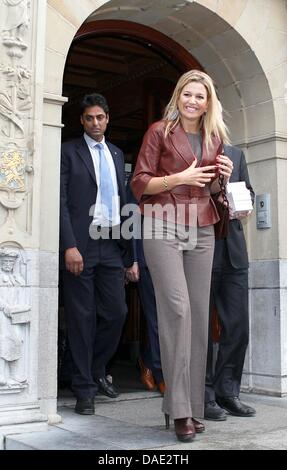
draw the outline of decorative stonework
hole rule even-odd
[[[0,189],[10,191],[18,191],[22,192],[25,191],[25,160],[24,151],[12,150],[10,151],[0,151]]]
[[[15,246],[2,246],[0,249],[0,286],[21,286],[26,285],[26,264],[23,260],[20,250],[15,249]]]
[[[2,234],[13,235],[19,231],[23,231],[23,226],[16,221],[15,211],[26,201],[27,206],[26,211],[30,213],[26,196],[28,190],[27,185],[28,174],[33,172],[32,153],[27,149],[32,147],[29,142],[31,119],[29,119],[32,107],[31,88],[31,68],[23,61],[30,48],[31,37],[27,42],[29,31],[31,3],[27,0],[0,0],[0,13],[2,17],[0,49],[2,48],[2,60],[0,64],[0,135],[2,147],[0,149],[0,203],[7,212],[6,217],[2,218]]]
[[[2,42],[8,48],[7,54],[11,57],[23,58],[23,51],[27,50],[27,45],[24,41],[24,37],[26,32],[28,28],[29,21],[28,14],[28,0],[3,0],[3,3],[6,8],[6,16],[4,24]]]
[[[26,279],[26,264],[24,260],[24,252],[15,244],[13,245],[4,245],[0,246],[0,394],[11,392],[18,392],[26,388],[28,384],[27,368],[29,337],[29,331],[28,327],[31,317],[31,307],[26,301],[27,291],[25,291]]]
[[[26,174],[31,170],[27,162],[27,151],[24,149],[10,148],[5,149],[0,149],[0,202],[2,205],[8,212],[2,229],[6,226],[9,234],[13,234],[17,228],[16,221],[14,215],[14,211],[21,206],[26,197]]]
[[[22,324],[28,323],[31,320],[29,315],[31,308],[30,306],[23,304],[9,304],[5,302],[4,303],[0,297],[0,393],[9,389],[14,389],[19,390],[26,387],[27,383],[27,377],[23,363],[24,337]]]
[[[0,115],[1,119],[0,124],[0,129],[1,135],[9,139],[22,139],[27,133],[24,123],[26,115],[25,113],[32,108],[30,92],[30,81],[31,73],[25,66],[13,66],[1,63],[0,66],[0,81],[1,85],[0,98]]]
[[[31,65],[28,53],[32,46],[29,28],[30,10],[33,3],[27,0],[0,0],[0,139],[1,143],[0,152],[0,209],[2,213],[1,232],[2,240],[15,239],[25,230],[16,218],[15,212],[26,200],[26,214],[30,214],[27,195],[32,184],[28,185],[28,173],[32,173],[32,153],[28,151],[32,124],[30,112],[32,108],[31,87]],[[31,318],[30,291],[27,287],[27,265],[23,248],[16,242],[4,242],[0,247],[0,394],[20,392],[28,387],[28,363],[30,352],[29,327]]]

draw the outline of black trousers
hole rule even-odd
[[[84,269],[80,276],[75,276],[67,271],[63,271],[63,283],[65,312],[69,344],[73,360],[72,390],[77,398],[89,398],[94,396],[97,391],[96,379],[105,375],[105,368],[107,363],[116,351],[120,338],[127,311],[125,299],[124,278],[124,269],[119,246],[115,240],[108,239],[90,240],[84,258]]]
[[[146,321],[148,333],[148,347],[143,351],[140,352],[145,365],[152,370],[156,383],[159,383],[163,381],[163,377],[162,373],[160,351],[158,331],[157,313],[156,302],[152,280],[147,266],[140,266],[140,278],[137,285],[141,304],[143,313],[144,313]]]
[[[227,252],[226,251],[221,269],[215,270],[212,273],[210,300],[210,319],[208,349],[206,377],[205,398],[205,402],[211,401],[218,397],[237,396],[239,395],[245,356],[248,344],[249,334],[248,305],[248,269],[234,269],[230,263]],[[212,339],[211,322],[211,314],[214,303],[217,311],[221,328],[217,357],[214,369],[214,359],[213,355],[214,351]]]

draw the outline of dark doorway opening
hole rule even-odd
[[[162,107],[166,104],[174,83],[179,75],[178,70],[150,47],[119,37],[96,37],[78,41],[72,45],[67,60],[64,78],[63,94],[70,99],[63,109],[63,122],[65,126],[63,130],[63,139],[67,140],[82,135],[82,129],[79,122],[78,102],[85,93],[99,92],[106,97],[110,107],[110,121],[107,137],[124,151],[128,162],[131,155],[137,151],[149,121],[161,116]]]

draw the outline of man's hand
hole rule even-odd
[[[80,253],[76,247],[72,247],[74,248],[70,248],[66,249],[65,254],[65,265],[67,270],[77,276],[80,275],[84,268],[83,258],[82,257]]]
[[[140,272],[139,267],[137,262],[134,262],[134,263],[131,267],[126,269],[126,276],[127,280],[132,282],[136,282],[138,281],[140,276]]]
[[[241,220],[247,217],[251,214],[252,211],[251,210],[247,211],[244,211],[233,213],[229,205],[229,218],[230,220],[235,219]]]

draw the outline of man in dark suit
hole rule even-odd
[[[253,416],[256,410],[242,403],[239,398],[240,388],[244,362],[249,336],[248,303],[248,256],[242,224],[240,219],[247,216],[247,212],[235,216],[231,215],[229,223],[229,233],[226,239],[216,241],[215,246],[210,295],[210,323],[205,392],[205,409],[204,418],[214,420],[221,421],[226,419],[226,411],[235,416]],[[250,183],[244,153],[238,148],[231,146],[224,146],[225,154],[233,161],[233,171],[229,182],[245,181],[251,195],[252,201],[254,201],[254,192]],[[212,312],[215,305],[221,329],[217,357],[214,371],[213,349],[211,320]]]
[[[125,301],[124,280],[124,267],[132,265],[133,259],[127,242],[119,237],[121,222],[120,211],[126,200],[124,177],[124,157],[121,150],[105,140],[104,136],[109,120],[109,109],[105,98],[100,94],[85,95],[81,105],[81,121],[85,134],[79,139],[63,144],[61,162],[60,248],[63,270],[63,291],[69,344],[73,360],[72,389],[77,399],[75,411],[81,414],[94,414],[94,397],[98,390],[113,398],[118,395],[112,384],[107,381],[105,367],[117,349],[127,310]]]

